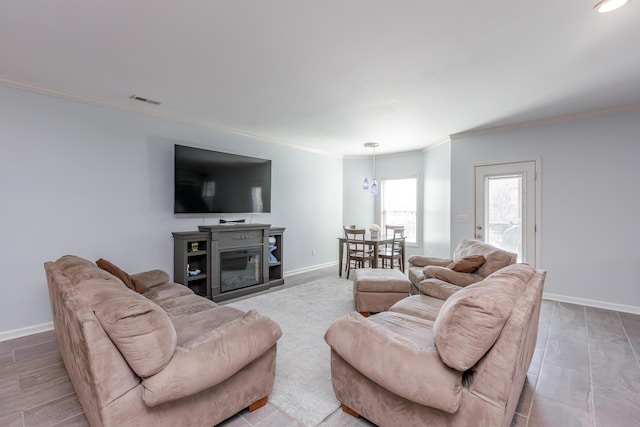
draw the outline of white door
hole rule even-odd
[[[475,238],[504,249],[518,254],[518,262],[523,262],[537,267],[537,235],[538,209],[537,204],[539,187],[537,183],[537,161],[532,161],[506,163],[475,166]]]

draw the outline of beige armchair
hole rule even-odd
[[[515,264],[502,269],[479,283],[464,288],[445,301],[423,295],[404,298],[387,311],[365,318],[354,312],[334,321],[324,337],[331,349],[331,375],[334,392],[344,411],[353,415],[360,415],[378,426],[446,426],[451,427],[484,426],[510,427],[536,346],[541,299],[546,273],[525,264]],[[422,299],[424,305],[431,305],[434,316],[428,318],[394,310],[398,306],[412,299]]]
[[[517,259],[517,254],[506,251],[481,241],[473,240],[462,240],[454,251],[453,258],[443,258],[419,256],[412,256],[408,259],[409,269],[408,275],[416,292],[442,299],[446,299],[451,295],[464,287],[483,280],[491,274],[509,265],[516,263]]]

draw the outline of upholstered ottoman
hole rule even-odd
[[[392,269],[375,269],[366,268],[355,270],[355,275],[353,281],[353,291],[356,310],[366,317],[371,313],[386,311],[395,303],[410,295],[411,291],[411,282],[401,271]]]

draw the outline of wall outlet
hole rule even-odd
[[[314,256],[315,256],[316,251],[314,250],[316,249],[312,249],[311,251],[311,255]]]

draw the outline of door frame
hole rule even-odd
[[[483,162],[473,163],[471,172],[472,188],[473,224],[472,233],[475,237],[476,226],[477,210],[476,171],[477,167],[506,165],[516,163],[533,162],[535,171],[534,188],[535,194],[534,201],[535,205],[534,210],[534,240],[535,248],[534,253],[535,259],[534,268],[538,268],[541,264],[541,249],[540,245],[541,227],[541,157],[535,157],[533,158],[527,158],[501,161]]]

